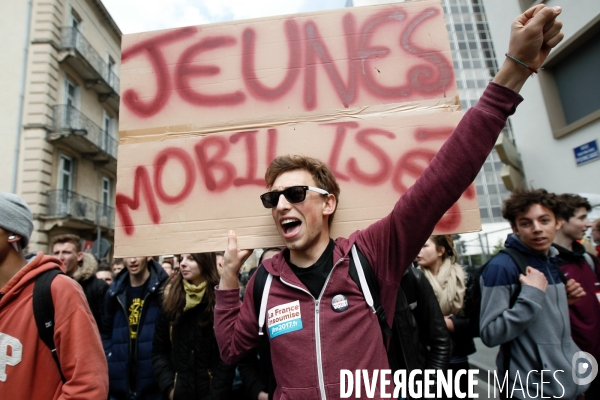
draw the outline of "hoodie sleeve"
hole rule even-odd
[[[509,116],[513,114],[522,97],[510,89],[494,83],[490,83],[477,104],[467,111],[452,134],[413,186],[402,195],[389,215],[358,233],[356,241],[380,278],[390,282],[398,282],[406,269],[414,259],[429,236],[446,211],[454,204],[474,180],[495,143]]]
[[[253,298],[253,291],[255,278],[257,274],[254,274],[247,284],[243,304],[239,298],[239,289],[221,290],[217,287],[215,288],[216,302],[214,314],[214,324],[215,334],[218,344],[222,360],[228,364],[232,364],[236,363],[251,349],[257,346],[260,338],[258,334],[258,317],[256,316]]]
[[[89,398],[98,399],[104,399],[108,397],[108,369],[98,329],[80,285],[66,276],[60,275],[53,280],[51,288],[53,301],[55,308],[55,326],[54,339],[62,371],[66,379],[61,391],[60,400]]]
[[[480,327],[480,335],[484,344],[491,347],[503,344],[516,338],[527,329],[534,318],[541,310],[546,293],[539,289],[519,283],[519,270],[509,255],[499,254],[490,261],[480,277],[481,292]],[[514,305],[510,308],[510,299],[515,290],[519,290],[520,286],[520,292]]]

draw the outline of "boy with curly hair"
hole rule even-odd
[[[505,247],[514,249],[523,254],[529,263],[523,275],[512,257],[504,253],[500,253],[490,261],[481,276],[481,289],[482,293],[480,317],[481,339],[488,346],[502,346],[496,359],[499,377],[508,379],[499,384],[504,396],[522,398],[536,398],[541,390],[544,396],[573,399],[585,391],[588,385],[578,385],[571,378],[571,361],[579,350],[571,337],[567,297],[566,283],[572,286],[574,282],[564,282],[555,258],[559,253],[552,244],[563,223],[558,216],[565,204],[558,196],[543,189],[531,190],[518,189],[503,204],[503,217],[509,221],[513,232],[506,240]]]

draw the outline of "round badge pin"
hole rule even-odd
[[[349,305],[347,298],[343,295],[339,294],[335,296],[334,296],[332,300],[332,309],[338,313],[346,311],[348,309]]]

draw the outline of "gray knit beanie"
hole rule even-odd
[[[28,245],[33,229],[33,216],[26,202],[24,201],[18,196],[14,194],[5,192],[0,192],[0,227],[9,232],[20,235],[22,238],[22,247],[24,248]]]

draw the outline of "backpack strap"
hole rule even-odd
[[[253,289],[253,297],[255,312],[258,317],[259,335],[264,335],[263,330],[265,319],[267,302],[271,284],[273,277],[265,268],[261,263],[255,274]]]
[[[529,261],[526,255],[520,251],[516,249],[512,248],[505,248],[499,251],[510,256],[515,263],[521,274],[526,274],[526,269],[529,265]]]
[[[266,385],[266,389],[271,400],[277,386],[276,380],[273,372],[270,348],[270,343],[268,335],[264,335],[263,330],[265,319],[267,301],[273,276],[265,268],[261,263],[254,275],[253,296],[255,312],[258,318],[260,340],[257,349],[261,374],[263,381]]]
[[[265,321],[267,302],[269,294],[270,288],[273,278],[272,274],[268,273],[264,286],[264,290],[261,299],[259,317],[258,323],[259,325],[259,335],[263,335],[263,328]]]
[[[40,338],[51,351],[52,356],[58,368],[62,382],[65,383],[66,379],[63,375],[54,340],[55,311],[52,299],[51,288],[51,283],[55,277],[63,272],[57,269],[52,269],[41,274],[37,277],[34,285],[33,296],[33,308],[34,316]]]
[[[355,283],[356,283],[363,294],[367,304],[377,316],[382,332],[385,344],[390,337],[391,338],[392,332],[387,322],[385,312],[380,302],[380,289],[379,282],[371,266],[366,258],[358,249],[354,244],[351,251],[349,275]]]
[[[373,311],[375,314],[377,311],[373,304],[374,304],[373,300],[369,286],[366,281],[365,274],[362,265],[361,261],[357,253],[356,247],[357,246],[353,245],[351,250],[352,252],[352,256],[354,261],[360,284],[360,288],[361,288],[367,304]]]
[[[517,267],[520,274],[526,275],[527,266],[529,266],[529,260],[525,254],[513,248],[503,248],[500,252],[507,254],[513,261]],[[521,285],[519,280],[518,282],[517,289],[513,292],[510,298],[509,307],[510,309],[515,304],[521,290]]]
[[[519,270],[520,274],[526,275],[526,271],[529,261],[525,254],[513,248],[503,248],[500,252],[507,254],[514,262]],[[513,340],[501,344],[500,351],[503,352],[503,368],[505,372],[509,371],[512,349],[512,344]],[[510,297],[509,308],[512,308],[516,302],[521,291],[521,285],[520,281],[517,281],[517,287]],[[503,393],[504,397],[501,398],[509,398],[507,393]]]

